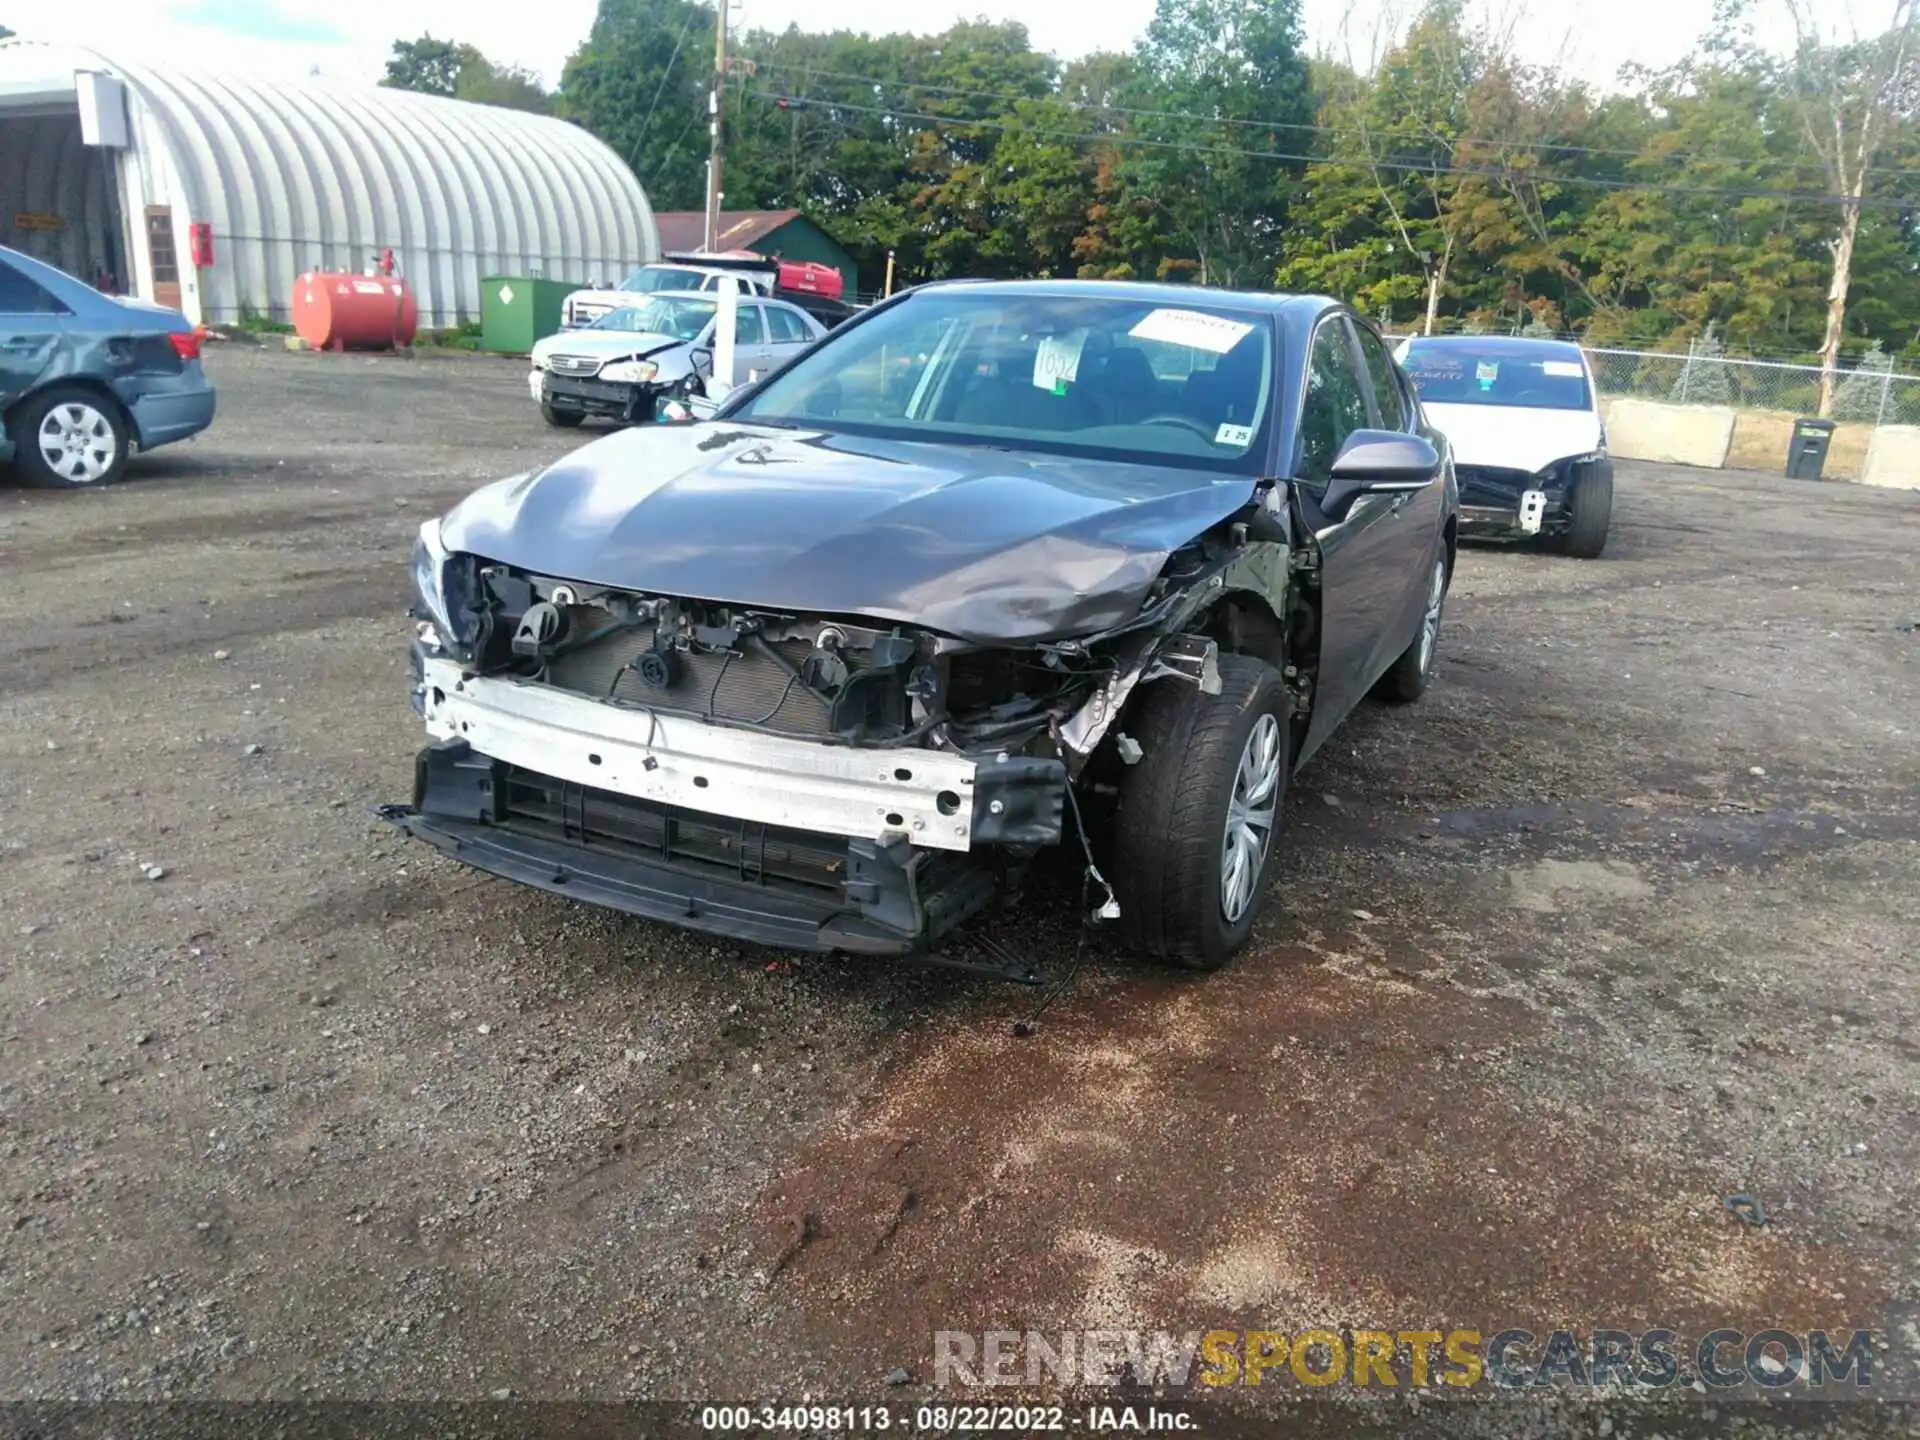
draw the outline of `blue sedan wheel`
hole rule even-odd
[[[77,388],[60,388],[28,402],[21,415],[17,445],[18,464],[28,482],[44,487],[74,488],[111,482],[120,476],[130,451],[129,431],[116,406],[95,393]]]

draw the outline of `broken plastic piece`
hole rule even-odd
[[[1139,742],[1124,733],[1116,735],[1116,749],[1122,762],[1130,766],[1138,763],[1143,756],[1143,749]]]

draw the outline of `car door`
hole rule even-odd
[[[66,336],[61,318],[67,308],[40,285],[0,257],[0,412],[35,387],[54,365]]]
[[[1395,495],[1362,495],[1340,518],[1328,518],[1319,508],[1341,447],[1352,432],[1377,426],[1378,418],[1351,322],[1343,311],[1329,311],[1316,326],[1307,353],[1291,487],[1303,527],[1315,536],[1321,556],[1321,608],[1318,670],[1312,714],[1300,757],[1303,761],[1366,694],[1381,670],[1376,667],[1383,631],[1395,626],[1405,590],[1406,534]]]
[[[1444,553],[1445,500],[1444,467],[1422,491],[1392,497],[1405,550],[1403,579],[1405,588],[1398,605],[1388,608],[1373,661],[1376,674],[1384,671],[1410,645],[1423,619],[1429,596],[1433,561]],[[1420,430],[1419,410],[1382,339],[1367,323],[1356,322],[1355,329],[1380,428],[1411,433]],[[1429,436],[1445,454],[1443,437]]]
[[[774,366],[762,306],[742,299],[738,306],[736,321],[734,384],[745,385],[756,374],[765,375]]]
[[[769,304],[764,307],[770,342],[769,373],[782,368],[803,352],[806,346],[815,338],[806,319],[801,312],[781,304]]]

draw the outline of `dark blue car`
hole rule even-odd
[[[200,336],[179,311],[105,295],[61,271],[18,252],[0,246],[0,465],[11,460],[24,480],[37,486],[68,488],[112,482],[121,476],[129,455],[194,435],[212,423],[216,396],[200,362]]]

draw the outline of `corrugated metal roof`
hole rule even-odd
[[[202,308],[207,319],[233,319],[242,304],[284,314],[297,276],[313,269],[361,271],[390,247],[419,301],[423,324],[447,324],[476,316],[481,279],[495,275],[538,275],[581,282],[613,282],[633,266],[658,258],[661,249],[653,213],[632,170],[605,144],[571,123],[523,112],[317,78],[289,82],[238,74],[152,69],[95,51],[68,51],[83,65],[123,77],[136,107],[135,137],[160,136],[182,195],[163,197],[214,229],[216,265],[206,274]]]
[[[798,217],[801,212],[796,209],[767,211],[720,212],[715,252],[754,248],[757,242]],[[705,212],[689,212],[660,212],[656,216],[663,253],[682,253],[703,249],[705,229]]]

